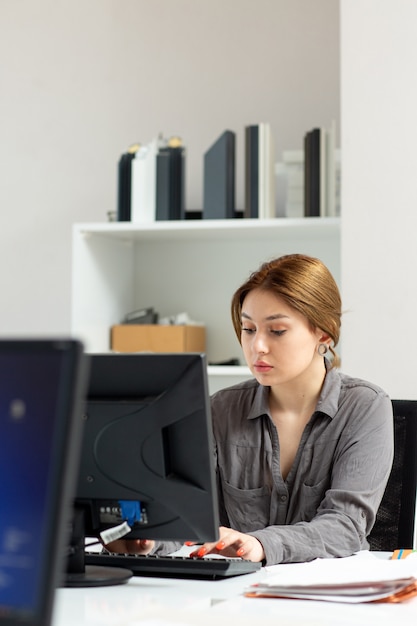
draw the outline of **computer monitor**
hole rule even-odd
[[[84,429],[78,481],[75,494],[75,510],[79,521],[74,523],[74,533],[67,584],[72,586],[85,585],[117,584],[118,580],[114,570],[104,575],[84,563],[84,537],[103,537],[103,532],[119,527],[130,517],[127,538],[204,542],[217,540],[219,525],[215,480],[212,429],[205,354],[196,353],[147,353],[119,354],[91,354],[89,385],[84,415]]]
[[[0,341],[0,623],[9,626],[50,626],[55,589],[61,578],[64,566],[64,553],[78,463],[82,424],[78,418],[87,382],[86,361],[81,344],[72,340],[19,339]]]

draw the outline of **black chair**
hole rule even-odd
[[[375,524],[368,538],[371,550],[386,551],[392,551],[398,548],[410,549],[417,546],[413,545],[415,526],[417,479],[417,400],[392,400],[394,419],[394,459],[392,469],[381,504],[378,510]]]

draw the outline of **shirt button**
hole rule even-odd
[[[281,502],[286,502],[287,500],[287,496],[285,495],[281,495],[280,498]]]

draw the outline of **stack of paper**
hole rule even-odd
[[[417,558],[410,558],[396,561],[379,559],[371,555],[367,559],[357,556],[333,559],[318,559],[307,563],[278,566],[277,573],[272,572],[263,581],[252,586],[244,593],[248,597],[276,597],[353,603],[382,601],[399,602],[417,594]]]

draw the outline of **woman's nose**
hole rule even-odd
[[[267,339],[263,333],[257,333],[255,337],[254,344],[253,344],[255,351],[259,354],[263,354],[268,352],[268,344]]]

